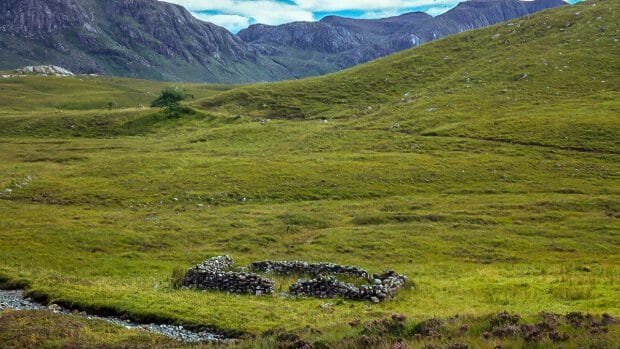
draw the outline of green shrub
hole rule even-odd
[[[180,116],[181,114],[190,112],[191,109],[183,106],[179,103],[189,98],[193,98],[193,96],[187,93],[183,90],[176,88],[167,88],[162,91],[160,96],[155,100],[151,103],[151,107],[156,107],[163,108],[166,114],[170,118],[175,118]]]

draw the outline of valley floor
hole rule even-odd
[[[600,0],[548,11],[481,30],[466,32],[333,75],[300,81],[242,86],[178,85],[196,97],[185,103],[189,111],[173,117],[147,107],[167,84],[114,78],[0,78],[0,280],[3,287],[22,287],[35,299],[93,313],[122,315],[140,323],[158,322],[206,328],[243,339],[239,347],[300,347],[303,341],[317,348],[393,348],[400,337],[411,348],[462,348],[459,342],[487,349],[501,342],[503,348],[619,348],[620,300],[620,62],[618,58],[619,2]],[[179,289],[172,286],[189,267],[215,255],[231,255],[241,266],[257,260],[301,260],[356,265],[377,273],[387,268],[408,276],[413,285],[384,303],[281,297],[291,278],[277,278],[273,296],[249,296]],[[36,312],[5,312],[0,315],[0,339],[11,346],[54,347],[76,343],[62,338],[66,330],[89,345],[173,347],[170,340],[101,323]],[[420,323],[433,317],[443,320],[431,327]]]
[[[335,333],[350,334],[347,323],[355,319],[368,320],[400,312],[417,319],[458,314],[481,315],[507,310],[532,315],[544,311],[563,313],[575,311],[620,314],[618,194],[619,155],[465,139],[415,136],[388,130],[358,131],[343,123],[273,121],[264,126],[257,122],[196,127],[188,120],[174,135],[150,138],[80,139],[2,139],[0,163],[5,191],[0,199],[2,215],[1,273],[11,280],[26,280],[32,293],[53,301],[94,310],[113,310],[138,320],[169,319],[188,325],[204,325],[234,333],[260,333],[276,327],[295,332],[308,326],[318,331],[339,328]],[[376,272],[388,267],[409,276],[416,287],[399,293],[395,299],[379,305],[341,300],[326,308],[323,300],[225,295],[173,289],[170,281],[174,270],[185,269],[207,257],[219,254],[230,254],[242,264],[261,259],[299,259],[360,265]]]

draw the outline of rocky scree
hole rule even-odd
[[[15,70],[18,74],[28,75],[28,74],[44,76],[75,76],[72,72],[64,68],[52,65],[42,65],[38,66],[27,66],[23,68]]]
[[[37,66],[28,66],[12,71],[12,74],[4,74],[0,75],[1,78],[11,78],[27,76],[33,75],[40,76],[70,77],[75,76],[72,72],[64,68],[58,66],[50,65],[39,65]]]

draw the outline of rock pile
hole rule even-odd
[[[262,278],[256,274],[253,273],[229,271],[233,266],[234,262],[232,258],[228,256],[220,256],[208,259],[192,268],[186,274],[183,281],[184,287],[208,290],[218,290],[232,293],[261,295],[264,294],[272,294],[274,291],[274,283],[270,280]]]
[[[271,273],[283,275],[301,275],[306,274],[314,276],[332,274],[347,275],[361,278],[368,279],[369,275],[367,271],[361,268],[354,266],[344,266],[332,263],[310,263],[302,261],[264,261],[260,262],[255,262],[249,265],[250,270],[266,273]]]
[[[300,280],[292,285],[289,290],[290,294],[298,296],[325,298],[341,297],[354,300],[367,300],[376,303],[383,301],[391,297],[406,284],[407,278],[392,271],[387,271],[381,275],[373,275],[372,285],[365,285],[357,286],[353,284],[343,282],[331,276],[319,276],[310,280]]]
[[[72,72],[64,68],[56,66],[50,65],[42,65],[38,66],[29,66],[16,70],[16,73],[24,75],[30,74],[44,76],[75,76]]]

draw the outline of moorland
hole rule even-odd
[[[541,312],[620,316],[620,73],[618,1],[597,0],[546,11],[483,29],[461,33],[334,74],[296,81],[242,86],[179,84],[106,77],[19,77],[0,79],[0,271],[4,286],[22,286],[35,298],[82,309],[120,314],[142,321],[162,321],[205,327],[241,338],[240,347],[273,347],[289,333],[316,347],[391,347],[399,339],[411,348],[464,342],[473,347],[554,347],[555,341],[546,337],[531,343],[522,338],[486,339],[482,336],[498,312],[518,313],[524,321],[538,321]],[[389,301],[377,305],[346,300],[327,300],[238,295],[173,288],[172,276],[211,256],[227,254],[242,264],[264,259],[298,259],[357,265],[379,272],[386,267],[407,275],[413,284]],[[0,314],[0,340],[15,346],[60,346],[75,343],[117,346],[183,346],[170,340],[87,321],[34,312]],[[598,333],[585,326],[568,326],[563,330],[571,336],[562,346],[609,348],[620,345],[618,324]],[[148,106],[167,86],[181,88],[194,97],[183,103],[189,110],[175,118]],[[456,329],[467,323],[466,333],[423,337],[419,323],[437,317]],[[395,314],[407,316],[374,325],[363,324]]]

